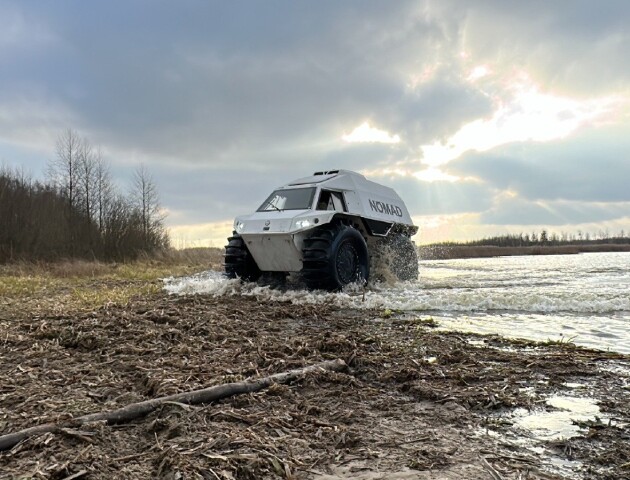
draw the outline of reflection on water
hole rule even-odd
[[[418,282],[370,285],[364,295],[350,292],[342,293],[310,292],[297,287],[282,291],[223,278],[220,272],[208,272],[192,277],[165,280],[165,289],[173,294],[206,293],[217,295],[242,295],[301,303],[331,303],[340,307],[363,308],[385,308],[432,316],[442,328],[540,340],[569,341],[594,348],[630,353],[630,253],[594,253],[575,255],[534,256],[428,261],[421,261]]]
[[[576,436],[580,433],[580,427],[573,421],[594,421],[597,417],[601,417],[599,408],[593,399],[565,396],[554,396],[546,400],[547,405],[554,409],[550,411],[545,410],[532,412],[522,409],[518,409],[513,413],[516,425],[529,431],[537,440],[554,440]]]

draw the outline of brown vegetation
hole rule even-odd
[[[95,277],[39,277],[53,284],[16,296],[0,295],[0,435],[47,422],[64,422],[60,429],[27,439],[0,455],[0,479],[128,478],[289,479],[340,479],[401,478],[559,479],[548,457],[536,455],[506,438],[516,430],[506,414],[516,407],[541,408],[547,396],[562,390],[568,381],[583,384],[583,394],[598,394],[602,412],[615,422],[590,422],[578,438],[541,444],[564,460],[582,461],[582,478],[613,479],[627,477],[629,452],[622,425],[630,421],[630,392],[615,368],[630,368],[628,356],[579,349],[569,344],[545,345],[454,333],[435,333],[428,319],[391,312],[342,310],[330,304],[296,305],[238,296],[169,296],[160,291],[158,277],[168,270],[151,262],[121,265]],[[95,423],[72,426],[72,418],[154,398],[273,374],[336,358],[345,359],[350,370],[303,377],[287,386],[278,385],[265,392],[240,395],[201,407],[169,402],[142,420],[111,426]],[[92,291],[94,302],[78,303],[67,293],[76,290]],[[126,297],[111,298],[116,287],[137,292]],[[149,284],[157,288],[143,292],[136,288]]]
[[[169,242],[160,212],[157,191],[148,171],[141,165],[135,172],[133,189],[128,197],[118,193],[112,181],[108,166],[103,160],[98,149],[91,146],[87,140],[70,129],[59,137],[55,159],[49,164],[49,180],[45,182],[35,181],[22,172],[0,167],[0,263],[21,260],[57,260],[65,258],[77,258],[121,261],[135,258],[145,252],[152,252],[167,247]]]
[[[431,245],[418,247],[419,257],[424,260],[487,257],[533,255],[557,255],[602,252],[630,252],[630,244],[590,244],[586,245],[573,244],[567,245],[544,246],[542,245],[530,246],[505,246],[483,245]]]

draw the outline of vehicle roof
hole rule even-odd
[[[324,171],[318,171],[310,176],[297,179],[283,186],[282,188],[286,188],[303,185],[308,185],[321,183],[330,180],[334,178],[348,175],[349,176],[366,181],[366,178],[362,175],[356,172],[340,169]]]
[[[406,206],[403,201],[393,188],[369,180],[362,174],[348,170],[336,169],[335,170],[319,171],[310,176],[299,178],[277,189],[278,190],[312,187],[310,188],[320,187],[333,190],[346,192],[351,195],[353,200],[348,203],[348,213],[383,222],[393,222],[413,227],[413,221]]]

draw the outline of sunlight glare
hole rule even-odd
[[[400,142],[401,140],[399,135],[391,135],[389,132],[372,127],[369,122],[365,122],[357,127],[349,134],[344,133],[341,137],[343,141],[350,143],[375,143],[396,144]]]
[[[490,71],[488,67],[484,65],[479,65],[474,68],[471,72],[467,78],[468,81],[473,82],[486,76],[490,73]]]
[[[413,176],[422,181],[432,183],[438,181],[448,182],[452,183],[457,181],[461,178],[447,173],[435,167],[430,167],[423,170],[414,173]]]
[[[446,142],[422,146],[423,158],[421,163],[433,167],[441,166],[471,150],[482,152],[507,143],[527,141],[543,142],[564,138],[583,125],[613,111],[621,103],[617,97],[605,97],[583,101],[541,93],[533,84],[515,86],[512,100],[502,105],[490,119],[479,119],[465,125]]]

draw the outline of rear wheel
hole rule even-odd
[[[372,271],[376,273],[377,280],[382,281],[402,281],[417,280],[419,271],[418,262],[418,258],[415,246],[409,237],[401,233],[391,233],[387,237],[380,239],[374,243],[371,253],[371,261]]]
[[[346,285],[355,282],[367,282],[369,275],[369,262],[366,242],[359,231],[349,226],[340,224],[332,224],[320,227],[314,230],[310,237],[304,239],[302,278],[308,287],[330,290],[340,290]]]
[[[390,248],[392,253],[391,262],[391,269],[398,279],[402,281],[418,280],[419,268],[417,252],[415,246],[409,237],[403,234],[394,234],[389,242]]]
[[[262,273],[247,248],[241,236],[234,231],[232,236],[228,238],[228,244],[225,248],[225,252],[224,263],[225,273],[228,278],[240,278],[246,281],[256,281],[260,277]]]

